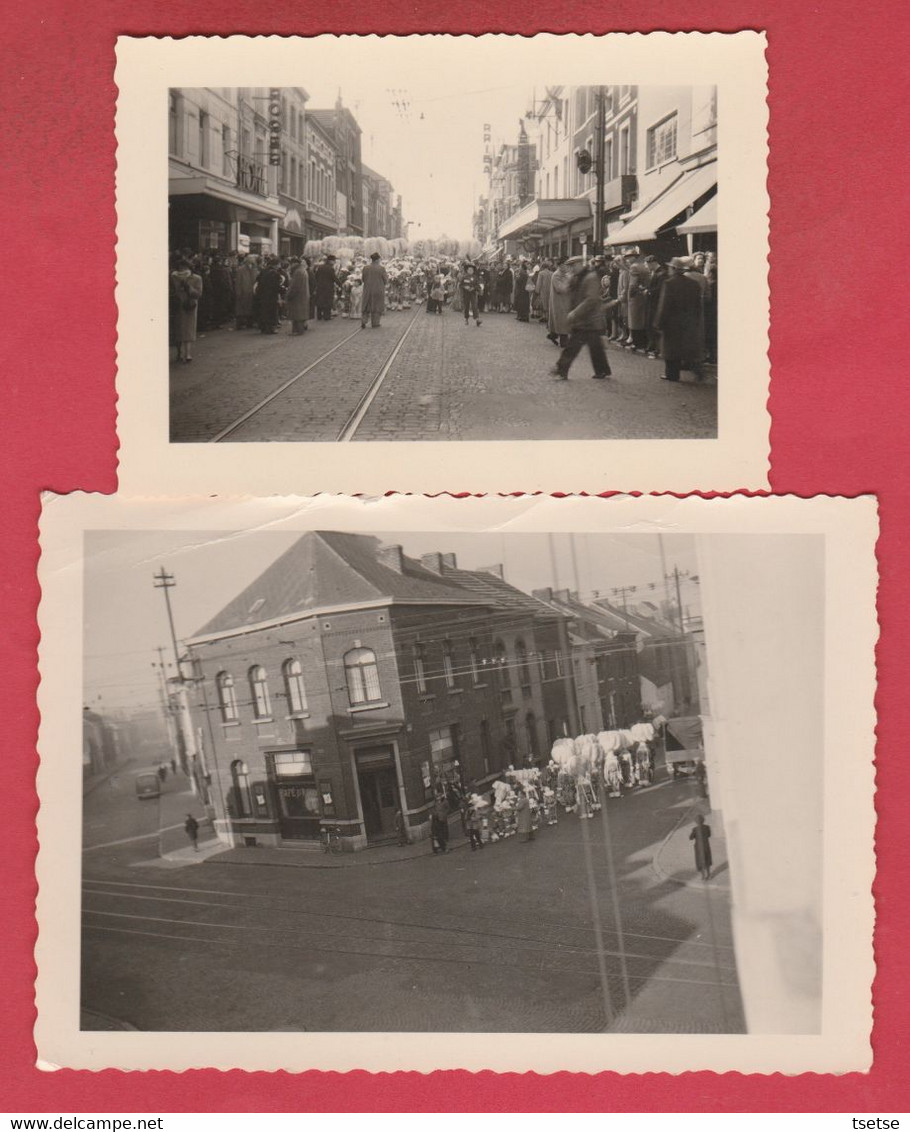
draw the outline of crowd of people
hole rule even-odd
[[[596,378],[607,378],[611,372],[604,343],[664,362],[664,379],[677,382],[685,369],[701,380],[703,363],[717,363],[717,258],[712,252],[663,260],[628,246],[614,256],[506,257],[496,261],[398,255],[383,263],[379,252],[343,258],[330,253],[308,256],[198,254],[187,250],[172,255],[170,279],[170,338],[178,362],[191,363],[196,334],[222,328],[277,334],[287,322],[290,335],[303,335],[312,323],[339,317],[360,320],[362,327],[378,328],[385,310],[405,310],[424,305],[428,314],[456,313],[479,327],[485,314],[512,315],[520,322],[542,324],[548,340],[562,351],[550,372],[559,380],[567,380],[572,362],[587,346]]]

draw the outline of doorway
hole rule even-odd
[[[375,842],[395,838],[394,818],[399,804],[397,777],[392,746],[383,746],[357,751],[355,755],[359,791],[367,840]]]

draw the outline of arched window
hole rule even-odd
[[[289,714],[299,714],[307,711],[307,701],[301,666],[300,662],[293,657],[284,662],[282,669]]]
[[[447,640],[443,642],[443,668],[445,681],[447,688],[454,688],[456,685],[452,646],[452,642]]]
[[[261,666],[254,666],[248,671],[254,714],[257,719],[268,718],[271,714],[270,700],[265,669]]]
[[[381,701],[381,690],[375,653],[370,649],[356,648],[346,653],[343,659],[349,700],[351,707]]]
[[[246,763],[241,760],[234,760],[230,766],[232,785],[232,806],[233,816],[240,818],[250,817],[252,811],[248,768]]]
[[[236,722],[238,718],[237,703],[234,688],[234,682],[230,673],[223,671],[216,675],[216,686],[220,713],[223,723]]]
[[[477,685],[481,683],[481,676],[480,661],[478,643],[475,638],[469,638],[469,645],[470,665],[473,683]]]

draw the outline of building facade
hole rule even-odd
[[[307,162],[305,232],[307,240],[318,240],[339,231],[337,210],[336,173],[338,158],[335,147],[332,131],[326,128],[315,114],[309,114],[307,121],[306,139],[307,143]]]
[[[169,181],[169,240],[171,248],[213,252],[278,251],[280,222],[286,212],[278,197],[279,164],[271,164],[269,108],[280,93],[266,88],[181,88],[169,90],[168,125]]]
[[[332,109],[312,109],[309,113],[311,119],[315,119],[332,140],[335,153],[336,216],[339,235],[364,235],[361,142],[361,130],[350,110],[344,107],[340,94]]]
[[[539,762],[548,754],[550,736],[566,731],[575,721],[563,618],[490,572],[459,570],[454,555],[427,555],[418,561],[370,536],[317,532],[305,535],[187,643],[194,671],[195,714],[219,835],[233,843],[277,845],[317,841],[324,826],[338,826],[345,847],[355,849],[393,837],[396,811],[401,810],[412,838],[425,837],[433,802],[489,780],[509,766]]]
[[[286,88],[281,91],[281,118],[280,163],[278,170],[278,200],[286,212],[279,222],[279,245],[277,251],[282,255],[302,255],[306,236],[305,225],[308,185],[308,149],[305,107],[308,96],[304,88]]]
[[[635,205],[622,216],[623,226],[610,232],[609,245],[628,244],[665,259],[699,250],[717,250],[717,90],[714,86],[638,87],[635,156],[638,172],[638,193]]]

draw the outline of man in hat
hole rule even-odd
[[[362,273],[363,288],[362,292],[361,325],[365,329],[369,315],[371,328],[378,328],[385,309],[385,291],[388,280],[387,272],[380,262],[381,257],[377,251],[371,254],[371,263],[363,268]]]
[[[668,269],[655,255],[648,255],[645,260],[645,264],[650,274],[647,284],[648,297],[647,302],[647,339],[646,346],[647,356],[652,359],[656,358],[660,350],[660,333],[655,324],[656,315],[661,292],[668,275]]]
[[[593,379],[606,379],[611,373],[602,339],[605,327],[605,310],[601,295],[600,281],[595,271],[588,266],[581,256],[567,260],[567,265],[577,277],[574,293],[577,303],[568,313],[569,338],[552,373],[558,380],[568,380],[569,369],[583,347],[587,344],[594,370]]]
[[[324,262],[315,270],[316,314],[317,320],[331,320],[336,291],[335,255],[326,255]]]
[[[700,381],[704,346],[703,290],[696,281],[687,277],[688,265],[685,258],[675,257],[669,263],[670,273],[661,290],[654,325],[662,334],[665,368],[664,379],[678,383],[682,368],[689,368]]]

